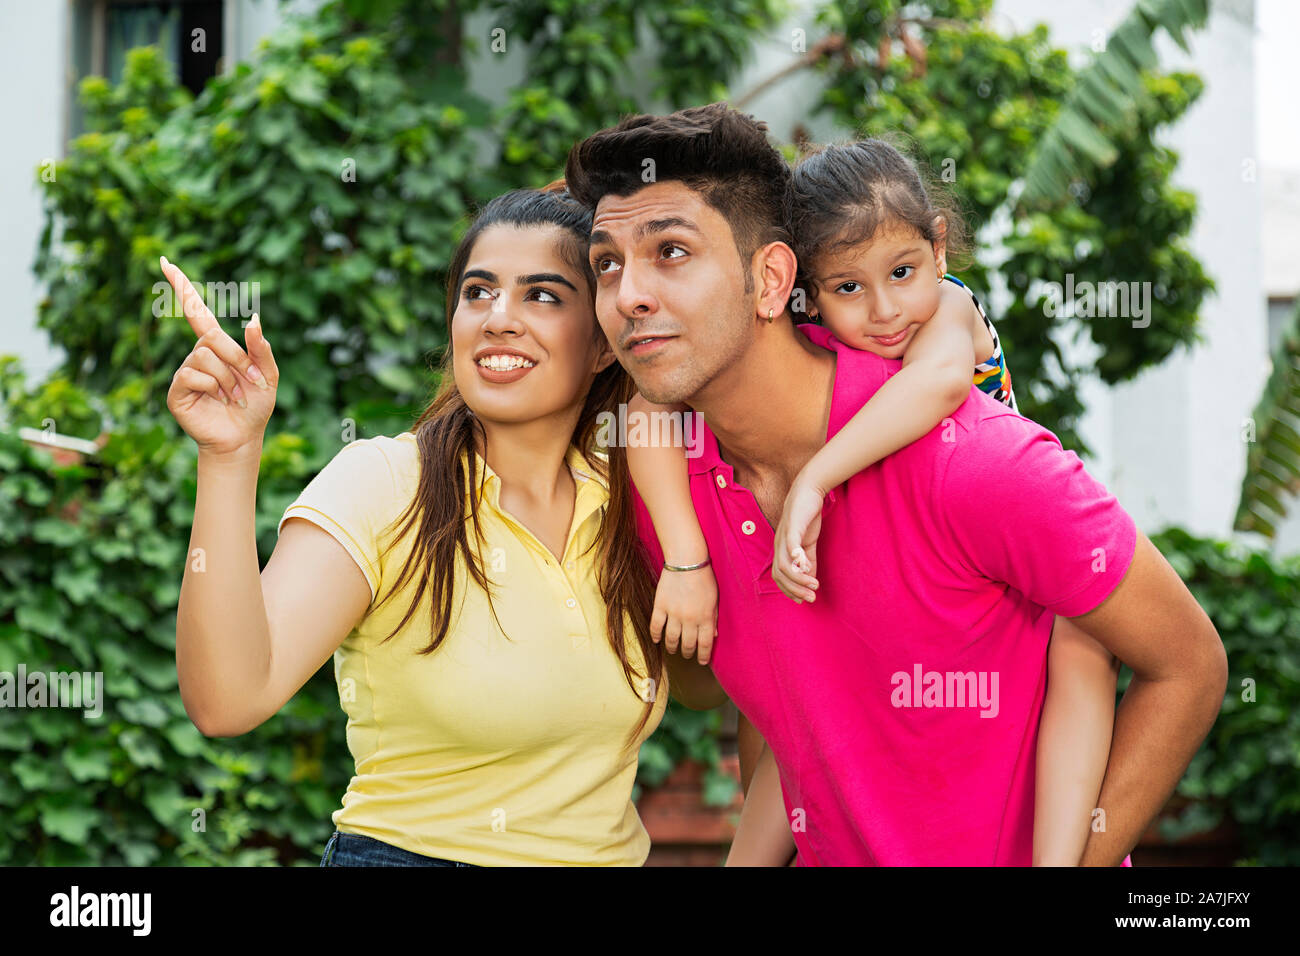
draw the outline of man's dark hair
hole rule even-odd
[[[741,261],[747,292],[753,291],[749,263],[756,249],[772,241],[790,242],[785,210],[792,171],[782,155],[767,139],[767,124],[720,102],[663,115],[638,114],[626,117],[617,125],[600,131],[575,145],[569,153],[564,177],[572,198],[593,210],[604,195],[628,196],[655,182],[678,181],[696,192],[729,223]],[[643,179],[646,169],[653,170],[653,179]]]

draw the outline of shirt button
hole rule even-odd
[[[725,488],[727,483],[725,477],[720,474],[716,476],[716,481],[719,488]]]
[[[750,520],[747,520],[741,524],[741,528],[742,532],[747,535],[752,535],[754,532],[756,527],[754,522]]]
[[[566,564],[566,568],[570,570],[574,569],[575,563],[572,561],[568,561]]]
[[[570,598],[565,601],[567,607],[572,609],[576,607],[576,599]]]

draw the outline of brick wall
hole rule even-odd
[[[740,778],[736,739],[736,709],[729,703],[725,706],[723,726],[720,738],[723,755],[721,767],[737,781],[737,792],[727,807],[706,807],[702,799],[703,765],[693,761],[682,762],[658,788],[644,791],[637,805],[640,817],[653,843],[646,866],[719,866],[723,863],[735,832],[743,802],[739,788]]]

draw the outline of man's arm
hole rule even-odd
[[[766,746],[766,742],[757,729],[741,711],[737,710],[737,742],[739,769],[741,778],[742,794],[747,794],[756,768]]]
[[[1081,865],[1118,865],[1167,800],[1220,711],[1227,682],[1226,656],[1214,626],[1175,572],[1114,498],[1051,433],[1011,413],[977,414],[981,407],[965,403],[969,431],[959,431],[941,487],[940,501],[953,538],[953,554],[966,566],[993,581],[1008,583],[1032,602],[1067,619],[1134,671],[1134,678],[1117,711],[1107,767],[1098,801],[1103,812],[1084,849]]]
[[[722,705],[728,698],[708,666],[699,664],[695,659],[684,659],[678,654],[665,653],[664,658],[668,673],[670,694],[684,706],[693,710],[709,710]]]
[[[1135,674],[1117,710],[1111,749],[1099,799],[1105,827],[1091,832],[1079,865],[1117,866],[1163,807],[1220,712],[1228,679],[1227,657],[1215,627],[1168,562],[1143,533],[1139,532],[1132,561],[1125,577],[1100,606],[1070,620],[1131,668]]]

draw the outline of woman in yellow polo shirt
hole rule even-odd
[[[191,550],[178,608],[177,661],[182,699],[195,725],[208,736],[242,735],[272,716],[332,654],[355,769],[322,861],[323,865],[641,865],[650,843],[630,798],[640,743],[659,725],[667,699],[667,666],[647,630],[654,588],[638,549],[623,458],[610,465],[595,450],[598,415],[626,402],[633,389],[597,325],[586,250],[591,216],[559,190],[511,192],[490,202],[463,239],[450,265],[447,310],[450,343],[437,396],[408,434],[355,441],[341,450],[285,512],[275,550],[260,576],[254,536],[254,503],[264,427],[273,407],[278,371],[257,317],[246,329],[246,351],[221,330],[178,268],[161,260],[199,341],[173,378],[167,406],[199,446],[197,495]]]

